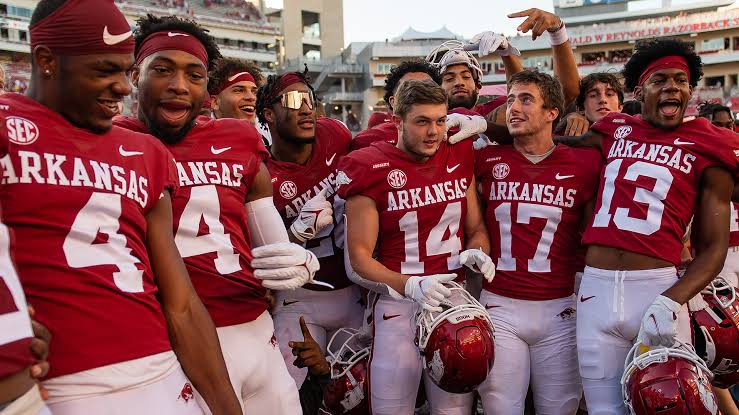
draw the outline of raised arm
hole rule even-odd
[[[566,105],[572,102],[579,95],[579,75],[573,51],[567,36],[564,24],[559,17],[552,13],[536,8],[532,8],[508,15],[511,18],[527,17],[525,21],[518,26],[518,30],[524,33],[532,31],[532,41],[547,31],[552,46],[554,73],[559,79],[562,85]]]
[[[146,217],[147,225],[147,246],[152,268],[159,291],[159,297],[167,325],[169,337],[172,347],[186,374],[205,401],[213,414],[241,414],[241,409],[229,378],[214,325],[208,313],[194,290],[183,262],[175,245],[172,230],[172,212],[170,194],[166,191]]]

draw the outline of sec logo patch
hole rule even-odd
[[[632,127],[628,125],[624,125],[617,128],[614,133],[614,137],[617,141],[618,140],[622,139],[628,136],[632,131]]]
[[[6,127],[9,140],[14,143],[20,145],[27,145],[31,144],[37,140],[39,136],[39,130],[35,123],[22,117],[11,116],[6,118]]]
[[[297,187],[295,183],[291,181],[284,181],[280,186],[279,191],[281,196],[285,199],[291,199],[295,197],[297,193]]]
[[[499,163],[494,166],[492,171],[494,179],[501,180],[508,176],[510,172],[510,168],[508,164],[506,163]]]
[[[407,176],[403,171],[398,169],[394,169],[388,173],[387,178],[388,184],[395,189],[399,189],[403,187],[407,182]]]

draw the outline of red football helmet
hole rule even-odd
[[[716,399],[711,389],[710,381],[711,373],[701,359],[696,355],[691,346],[679,343],[674,348],[656,348],[639,355],[637,351],[641,344],[637,343],[631,350],[626,359],[626,366],[621,380],[624,402],[631,415],[716,415],[718,411]]]
[[[433,382],[442,389],[451,393],[469,393],[485,380],[493,365],[494,357],[494,325],[484,307],[459,285],[453,282],[443,283],[452,290],[452,296],[442,304],[443,311],[439,313],[422,308],[417,315],[417,334],[416,341],[423,357],[424,366]]]
[[[348,414],[355,415],[370,415],[367,393],[369,382],[368,378],[369,356],[370,350],[364,343],[358,330],[341,328],[333,335],[327,347],[327,359],[330,365],[331,373],[331,380],[324,391],[323,398],[325,409],[332,415]]]
[[[737,289],[729,284],[725,279],[718,277],[701,292],[702,302],[691,300],[690,305],[690,314],[692,318],[693,336],[697,353],[706,362],[707,366],[714,374],[713,384],[725,388],[731,386],[739,381],[739,296],[737,296]]]

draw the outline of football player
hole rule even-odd
[[[288,368],[297,385],[302,385],[308,370],[291,365],[295,358],[287,342],[300,336],[299,316],[303,315],[312,335],[324,353],[328,341],[335,331],[343,327],[357,328],[362,324],[363,310],[360,288],[349,281],[345,274],[343,246],[343,222],[344,200],[335,197],[336,169],[340,159],[348,153],[351,134],[345,126],[335,119],[316,116],[314,91],[304,73],[293,72],[270,77],[258,93],[257,112],[260,121],[266,124],[272,134],[273,143],[266,164],[271,176],[275,204],[289,232],[291,241],[304,245],[319,258],[321,268],[315,278],[326,285],[310,284],[294,290],[277,292],[273,314],[277,339]]]
[[[0,304],[4,305],[0,309],[0,415],[22,414],[37,415],[51,415],[33,378],[44,377],[48,371],[48,363],[36,364],[36,357],[33,351],[41,352],[40,359],[45,359],[48,351],[48,338],[40,345],[44,348],[39,351],[39,344],[35,340],[25,296],[11,257],[11,236],[7,227],[0,221]],[[7,153],[8,140],[0,140],[0,156],[4,157]],[[51,336],[47,329],[36,324],[36,328],[43,330],[45,336]],[[4,131],[4,118],[0,127]]]
[[[220,55],[213,39],[196,23],[171,16],[159,18],[150,15],[139,20],[135,37],[136,49],[132,81],[138,88],[139,109],[138,118],[118,118],[115,123],[131,129],[148,132],[164,143],[174,156],[181,190],[173,197],[174,238],[197,291],[214,320],[232,383],[245,413],[294,414],[300,411],[297,387],[288,373],[274,338],[273,322],[267,310],[265,287],[275,289],[294,289],[311,280],[319,264],[314,254],[288,241],[288,236],[273,203],[270,178],[263,161],[268,155],[254,126],[247,121],[231,119],[213,120],[198,116],[206,94],[207,70]]]
[[[384,88],[384,99],[390,112],[389,117],[392,115],[393,107],[394,95],[398,87],[402,82],[413,79],[418,80],[432,80],[440,85],[441,83],[441,77],[437,67],[421,59],[411,59],[402,62],[392,68],[386,76]],[[351,142],[350,147],[351,151],[370,146],[373,143],[379,141],[385,141],[394,145],[397,143],[397,128],[391,119],[376,126],[363,131],[357,134]]]
[[[414,343],[415,315],[420,306],[440,310],[440,305],[451,291],[441,283],[460,277],[464,264],[483,273],[486,278],[492,279],[494,268],[488,255],[489,241],[480,210],[473,171],[473,151],[470,139],[451,147],[444,139],[448,100],[442,89],[432,81],[410,80],[402,83],[395,95],[393,121],[398,131],[397,146],[382,141],[351,153],[340,162],[337,178],[339,196],[346,199],[346,241],[353,275],[367,287],[382,294],[372,303],[374,339],[370,368],[370,391],[371,407],[374,414],[413,413],[422,367],[418,348]],[[433,414],[469,414],[472,404],[472,394],[453,394],[443,391],[424,376],[426,390]]]
[[[610,112],[622,112],[624,101],[623,87],[620,80],[614,74],[602,72],[596,72],[583,77],[580,81],[580,91],[576,100],[578,111],[567,114],[555,129],[555,133],[559,135],[572,136],[582,135],[589,130],[591,124],[595,123]]]
[[[489,146],[476,153],[475,175],[481,184],[486,224],[490,233],[493,259],[496,264],[496,279],[491,283],[485,282],[480,301],[486,307],[496,327],[495,340],[496,358],[492,372],[478,390],[486,412],[523,413],[527,391],[531,383],[536,414],[574,414],[583,395],[577,364],[576,335],[576,305],[573,293],[576,268],[571,255],[579,248],[581,231],[592,206],[602,165],[602,158],[595,149],[576,149],[553,144],[552,127],[564,109],[564,97],[559,82],[547,74],[526,70],[511,76],[507,101],[507,125],[514,140],[512,145]]]
[[[739,203],[732,202],[730,208],[730,228],[729,247],[723,269],[719,274],[735,287],[739,286]],[[708,119],[713,125],[733,131],[733,123],[731,120],[731,112],[729,108],[724,106],[712,103],[704,103],[699,109],[699,116]],[[728,121],[725,115],[728,112]]]
[[[231,58],[220,58],[216,63],[214,69],[210,71],[208,79],[208,91],[210,95],[211,107],[215,118],[228,118],[243,119],[256,124],[256,99],[258,87],[263,81],[263,77],[258,67],[252,62]]]
[[[50,395],[48,406],[55,414],[202,414],[202,409],[192,398],[190,378],[214,413],[240,414],[240,409],[228,377],[212,321],[193,288],[173,240],[170,194],[177,191],[176,172],[171,154],[152,137],[111,126],[119,102],[132,91],[125,73],[133,62],[134,43],[128,23],[113,1],[85,0],[41,0],[31,17],[32,74],[28,96],[7,93],[0,98],[0,111],[6,127],[0,138],[7,144],[8,155],[2,159],[3,175],[0,185],[0,200],[5,224],[14,232],[14,258],[27,298],[35,308],[37,317],[54,335],[48,376],[44,384]]]
[[[625,84],[643,104],[641,118],[612,112],[593,125],[590,132],[581,137],[562,141],[599,147],[607,162],[602,172],[593,221],[585,231],[583,242],[588,245],[585,271],[579,293],[577,332],[578,358],[588,410],[594,413],[624,413],[620,379],[623,369],[623,360],[634,342],[638,341],[649,347],[663,346],[670,347],[678,340],[690,343],[690,330],[686,302],[706,286],[721,270],[727,252],[730,197],[737,166],[737,139],[734,133],[718,128],[701,118],[684,122],[683,116],[693,90],[702,74],[700,58],[689,44],[675,39],[663,38],[639,43],[624,69]],[[680,264],[683,236],[691,218],[695,213],[693,238],[696,255],[681,278],[677,279],[676,266]]]

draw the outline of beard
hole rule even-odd
[[[148,129],[150,134],[157,138],[164,143],[168,145],[173,145],[182,141],[192,129],[195,125],[195,121],[194,119],[187,123],[184,127],[177,131],[173,132],[164,130],[154,123],[149,120],[148,117],[144,117],[145,124]]]
[[[461,107],[472,110],[476,104],[478,99],[479,93],[477,89],[474,89],[468,96],[464,97],[458,97],[450,96],[448,99],[448,107],[450,110],[456,108]]]

